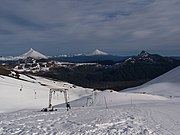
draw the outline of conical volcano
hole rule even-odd
[[[109,54],[100,50],[96,49],[95,51],[90,54],[91,55],[107,55]]]
[[[39,52],[38,52],[31,48],[29,51],[19,56],[21,59],[25,59],[29,57],[36,59],[47,59],[47,57]]]

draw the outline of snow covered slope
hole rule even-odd
[[[4,112],[15,111],[23,109],[41,109],[48,106],[49,89],[52,88],[59,88],[59,87],[68,89],[69,98],[68,99],[69,101],[81,98],[81,97],[86,96],[90,94],[92,90],[79,87],[73,85],[68,83],[52,81],[47,79],[45,79],[38,77],[36,79],[32,79],[22,74],[20,78],[23,80],[18,80],[14,78],[9,77],[0,75],[0,112]],[[55,93],[53,96],[53,105],[58,104],[64,103],[64,98],[62,93]]]
[[[76,86],[68,83],[62,82],[58,82],[46,79],[39,77],[35,77],[35,79],[29,78],[28,76],[22,75],[20,76],[21,80],[5,76],[0,75],[0,88],[1,86],[0,93],[1,91],[0,98],[0,112],[17,111],[17,110],[26,109],[40,109],[47,106],[48,104],[49,89],[52,88],[64,88],[68,89],[68,100],[70,101],[74,100],[78,100],[82,103],[79,103],[79,101],[77,106],[86,106],[87,98],[92,98],[92,89],[88,89]],[[154,96],[142,94],[124,93],[120,93],[113,91],[112,92],[108,91],[101,92],[97,91],[97,95],[96,93],[93,98],[93,105],[98,106],[104,105],[104,97],[106,97],[106,99],[109,105],[126,104],[130,104],[130,102],[140,102],[140,101],[144,103],[151,100],[166,100],[165,98],[157,96]],[[55,93],[53,96],[53,105],[61,104],[64,103],[64,98],[62,93]],[[77,102],[74,103],[77,104]]]
[[[43,134],[66,135],[110,135],[180,135],[180,98],[167,98],[162,96],[169,96],[169,94],[178,95],[179,93],[178,89],[179,85],[179,72],[180,67],[177,68],[163,75],[140,87],[129,90],[129,92],[116,92],[112,90],[100,91],[93,91],[89,89],[85,89],[80,87],[75,87],[71,84],[62,82],[57,82],[37,77],[35,80],[21,74],[21,78],[28,81],[17,80],[4,76],[0,76],[0,87],[2,88],[0,98],[0,104],[1,110],[8,111],[13,108],[15,110],[26,109],[20,111],[8,113],[0,113],[0,134],[4,135],[7,134]],[[67,111],[63,104],[55,106],[59,107],[57,112],[39,112],[39,107],[41,108],[47,106],[48,92],[50,87],[64,87],[68,89],[70,103],[72,108],[70,111]],[[63,103],[63,99],[62,94],[56,93],[53,97],[54,104]],[[18,90],[22,83],[23,85],[23,91]],[[37,92],[36,99],[34,93],[33,94],[35,88]],[[172,89],[170,94],[168,88]],[[12,108],[5,108],[8,106]]]
[[[180,97],[180,66],[164,74],[141,86],[124,90],[124,92],[144,92],[152,94],[165,96],[168,97]]]
[[[19,59],[25,59],[29,57],[36,59],[46,59],[48,58],[44,55],[36,51],[31,48],[29,51],[17,57]]]
[[[69,135],[179,135],[180,133],[180,116],[178,113],[179,106],[177,103],[173,104],[156,103],[153,106],[149,104],[141,105],[136,105],[116,106],[105,109],[104,107],[94,108],[74,108],[68,112],[64,109],[61,109],[56,112],[39,112],[35,110],[26,110],[0,115],[0,121],[1,119],[0,128],[0,134],[4,135],[7,134],[38,134]]]
[[[168,99],[160,96],[158,96],[145,94],[133,93],[124,93],[113,91],[107,91],[109,90],[98,93],[97,94],[95,97],[94,105],[99,106],[104,106],[105,104],[105,99],[106,101],[108,106],[121,105],[136,103],[144,103],[157,100],[157,101],[160,100],[166,100]]]
[[[135,102],[127,104],[123,104],[121,103],[122,99],[125,95],[120,96],[115,92],[105,91],[107,92],[98,92],[98,96],[95,98],[99,98],[103,101],[105,96],[108,100],[108,97],[114,96],[117,102],[119,98],[119,104],[122,104],[122,105],[109,106],[109,102],[107,99],[107,108],[104,102],[101,106],[81,107],[83,106],[76,107],[71,102],[72,108],[68,113],[65,108],[59,108],[57,112],[40,112],[37,110],[23,110],[16,112],[0,114],[0,134],[43,134],[66,135],[71,135],[69,134],[78,135],[100,135],[104,134],[109,135],[176,135],[180,134],[180,117],[179,112],[180,104],[180,100],[156,100],[162,98],[158,97],[153,102],[149,96],[150,102],[143,103],[139,103]],[[76,101],[77,104],[81,100],[86,98],[82,98]],[[137,96],[137,92],[133,97]]]

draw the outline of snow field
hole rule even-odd
[[[179,98],[180,96],[180,66],[176,68],[156,78],[151,81],[150,81],[143,85],[136,87],[123,90],[125,92],[142,92],[140,93],[145,92],[149,94],[164,96],[170,98]]]
[[[37,77],[36,80],[28,77],[24,75],[21,75],[20,78],[24,80],[17,80],[17,79],[5,76],[0,76],[0,87],[1,85],[0,93],[1,91],[0,98],[0,112],[8,112],[15,111],[23,109],[41,109],[48,106],[48,104],[49,92],[50,88],[67,88],[68,90],[68,99],[69,101],[77,99],[81,97],[86,96],[90,94],[92,90],[79,87],[71,87],[74,85],[67,83],[54,81]],[[64,103],[64,97],[63,93],[58,92],[60,93],[54,93],[52,103],[53,105],[60,104]]]
[[[175,113],[171,113],[175,111],[177,113],[178,107],[179,109],[179,104],[175,104],[169,105],[172,103],[160,103],[158,101],[156,105],[150,103],[136,104],[128,105],[112,106],[107,109],[104,107],[75,107],[71,110],[67,112],[65,108],[61,108],[56,112],[40,112],[37,110],[24,110],[16,112],[10,113],[0,114],[1,123],[0,124],[0,134],[4,135],[9,134],[17,135],[22,134],[42,134],[47,135],[51,134],[58,135],[103,135],[101,134],[110,135],[164,135],[168,134],[169,135],[173,134],[177,135],[180,134],[180,116],[176,114],[176,118],[174,118]],[[170,111],[163,111],[168,110]]]
[[[180,135],[180,93],[179,87],[180,83],[180,67],[177,68],[141,86],[126,90],[124,90],[129,92],[116,92],[111,90],[107,90],[102,92],[83,88],[64,82],[58,82],[38,77],[35,80],[23,75],[20,78],[27,81],[18,80],[8,77],[0,76],[1,95],[0,96],[0,111],[5,113],[0,113],[0,135],[8,135],[6,134],[18,135],[30,134],[37,135],[41,134],[48,135]],[[53,103],[59,110],[55,112],[40,112],[40,109],[47,106],[48,102],[48,93],[50,88],[67,88],[69,96],[68,98],[72,107],[71,111],[65,111],[63,94],[57,93],[53,94]],[[37,98],[34,97],[34,88],[37,92]],[[23,91],[19,90],[23,83]],[[11,111],[17,111],[15,112],[9,112]]]

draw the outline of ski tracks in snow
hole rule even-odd
[[[144,125],[149,128],[149,134],[156,135],[176,135],[177,133],[180,134],[180,121],[171,116],[167,113],[158,108],[154,107],[153,108],[140,105],[133,105],[135,106],[130,109],[133,110],[133,115],[134,115],[138,118],[143,120],[140,121],[144,121]]]
[[[174,134],[162,124],[167,121],[164,120],[167,115],[160,114],[160,122],[153,116],[155,112],[150,109],[143,109],[134,105],[127,106],[119,106],[111,107],[107,109],[100,107],[92,108],[94,107],[80,108],[76,108],[71,110],[67,112],[65,109],[61,109],[56,112],[40,112],[32,110],[25,110],[17,112],[5,114],[0,114],[0,135],[18,135],[31,134],[36,135],[40,134],[47,135],[90,135],[159,135]],[[171,125],[178,130],[179,123],[171,120],[175,125]],[[170,120],[168,116],[168,118],[167,120]]]
[[[173,135],[180,134],[180,121],[177,119],[172,118],[171,116],[164,112],[156,110],[149,109],[146,113],[147,114],[146,117],[149,122],[150,123],[153,125],[150,125],[155,131],[156,132],[166,135]],[[175,131],[176,133],[174,133]]]

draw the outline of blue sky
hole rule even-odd
[[[89,53],[96,49],[99,49],[112,54],[125,55],[137,54],[142,50],[146,50],[152,53],[158,53],[164,55],[180,55],[180,0],[0,0],[0,56],[15,55],[19,55],[27,51],[31,48],[33,48],[47,55],[73,54],[80,53]]]

